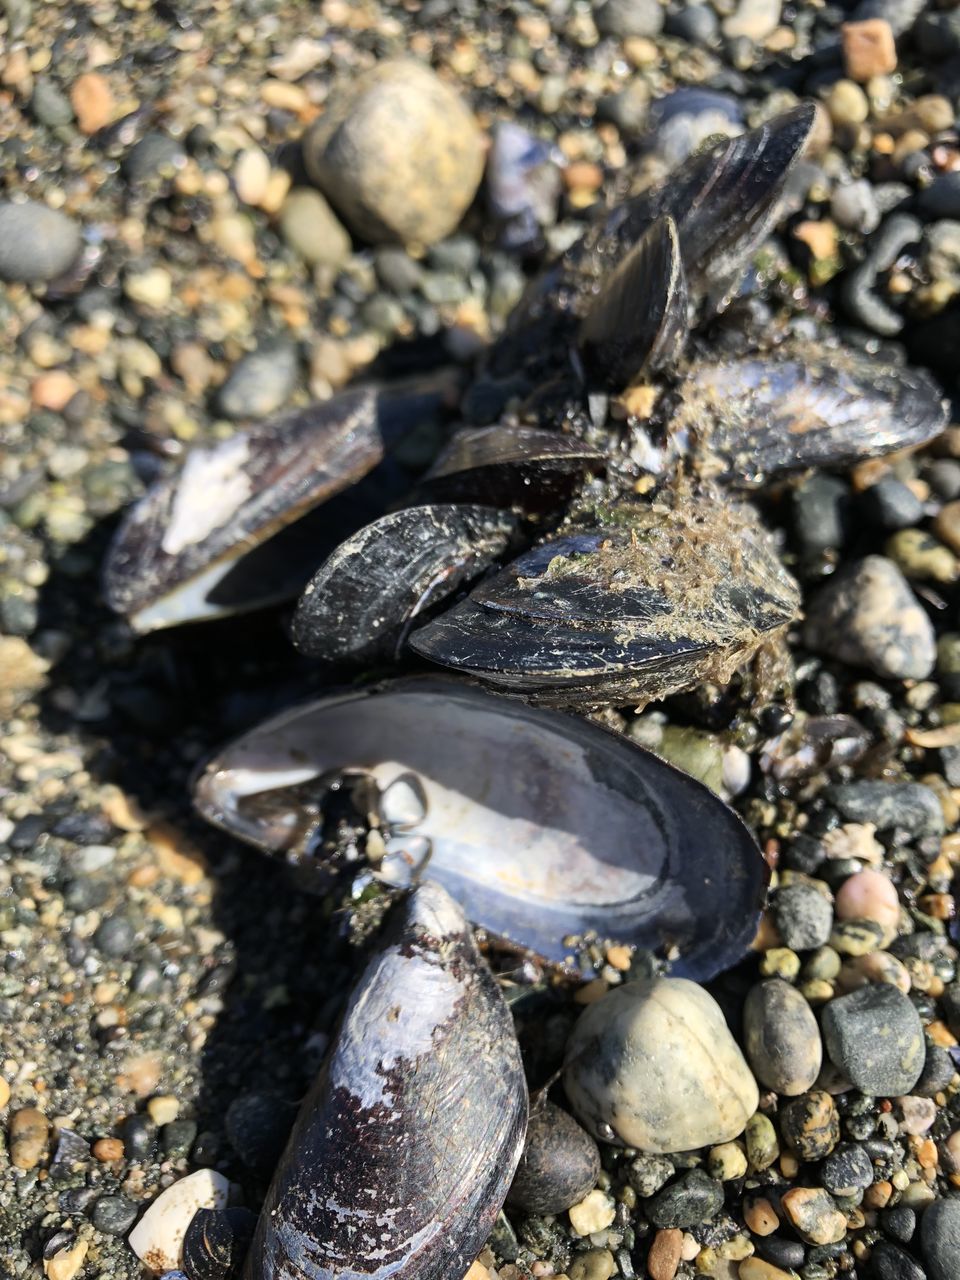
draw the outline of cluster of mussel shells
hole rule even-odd
[[[421,673],[357,685],[291,708],[230,744],[199,773],[194,799],[204,818],[301,869],[342,869],[408,891],[353,993],[325,1070],[307,1098],[265,1204],[245,1269],[249,1280],[338,1275],[460,1277],[478,1251],[507,1195],[524,1146],[529,1100],[511,1018],[467,924],[550,965],[575,971],[582,942],[611,939],[669,958],[674,974],[702,981],[739,961],[753,936],[766,889],[766,868],[752,837],[733,812],[697,782],[575,710],[649,702],[708,680],[723,681],[796,618],[801,597],[747,496],[770,477],[925,443],[946,425],[939,391],[923,373],[811,341],[711,356],[703,330],[730,302],[750,257],[779,219],[785,190],[814,125],[814,107],[802,106],[686,162],[665,185],[614,206],[532,284],[463,402],[478,425],[460,427],[404,500],[390,498],[391,455],[408,431],[450,405],[450,378],[353,390],[190,455],[181,471],[159,483],[123,520],[105,568],[107,600],[141,632],[300,596],[290,627],[295,645],[338,677],[403,660]],[[364,817],[366,838],[345,849],[330,838],[327,810],[345,793]],[[423,674],[424,662],[457,674]]]

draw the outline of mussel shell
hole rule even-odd
[[[533,282],[510,318],[505,334],[493,347],[487,365],[491,377],[503,378],[522,368],[536,382],[569,344],[569,337],[612,272],[659,217],[670,216],[676,224],[690,298],[708,313],[720,309],[748,260],[776,222],[786,181],[804,150],[814,125],[816,107],[808,102],[751,131],[687,160],[660,186],[619,203],[594,224],[564,256]]]
[[[448,400],[454,387],[444,370],[421,384],[385,392],[370,388],[346,391],[330,400],[237,433],[215,446],[194,448],[180,471],[162,479],[125,514],[108,553],[103,570],[103,589],[108,604],[141,632],[260,607],[295,595],[344,532],[342,511],[338,539],[318,549],[315,533],[301,539],[303,517],[374,471],[389,447]],[[362,513],[349,532],[371,517]]]
[[[515,506],[532,513],[553,510],[568,498],[588,469],[602,470],[605,462],[604,454],[573,437],[532,427],[499,425],[465,428],[457,432],[420,482],[420,492],[431,499],[484,503],[500,507]]]
[[[564,532],[524,554],[410,638],[415,651],[435,662],[557,705],[597,705],[617,701],[651,701],[709,678],[726,680],[767,634],[788,624],[798,613],[799,589],[780,563],[763,531],[746,511],[718,500],[688,497],[674,505],[626,506],[613,510],[601,527]]]
[[[678,947],[675,972],[695,978],[708,977],[738,961],[753,938],[763,898],[767,870],[754,841],[735,814],[705,787],[630,741],[581,718],[526,704],[447,677],[425,677],[390,681],[372,691],[345,693],[295,707],[235,741],[203,770],[195,787],[195,803],[202,816],[230,833],[301,868],[315,860],[309,837],[311,788],[321,793],[332,771],[364,770],[383,792],[399,777],[415,778],[426,809],[421,821],[404,826],[405,839],[430,846],[425,874],[445,887],[463,906],[474,923],[557,966],[577,964],[571,937],[592,933],[649,949]]]
[[[676,224],[670,216],[656,220],[605,283],[579,328],[579,344],[588,378],[613,391],[621,391],[640,379],[678,361],[688,332],[688,298]]]
[[[264,1204],[245,1271],[246,1280],[301,1280],[305,1277],[334,1276],[397,1280],[462,1276],[485,1241],[501,1207],[521,1153],[527,1121],[527,1088],[511,1015],[458,907],[439,886],[428,882],[409,895],[354,990],[325,1069],[308,1094]]]
[[[942,394],[931,377],[920,369],[888,365],[867,354],[810,343],[771,353],[724,361],[694,363],[682,388],[681,401],[670,430],[697,456],[702,468],[712,470],[724,479],[745,486],[761,484],[768,475],[814,467],[849,466],[861,459],[927,443],[945,429],[948,418]]]
[[[505,549],[519,521],[509,513],[482,506],[438,504],[408,508],[383,517],[346,540],[325,562],[304,590],[292,622],[292,641],[301,652],[330,662],[367,661],[396,656],[409,626],[416,618],[486,568]]]
[[[183,1245],[183,1268],[189,1280],[234,1280],[238,1277],[256,1226],[256,1216],[245,1208],[235,1207],[221,1210],[199,1209],[187,1229]]]

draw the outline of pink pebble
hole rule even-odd
[[[886,875],[878,871],[867,869],[855,874],[846,880],[836,894],[835,911],[839,919],[864,919],[874,921],[885,928],[896,928],[899,918],[899,902],[896,888]]]
[[[900,1125],[902,1131],[912,1135],[919,1136],[926,1132],[932,1127],[937,1114],[937,1108],[935,1102],[931,1099],[912,1095],[898,1098],[903,1114],[903,1119]]]

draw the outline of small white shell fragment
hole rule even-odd
[[[184,1237],[194,1215],[201,1208],[218,1209],[226,1207],[229,1193],[229,1180],[221,1174],[209,1169],[202,1169],[174,1183],[156,1198],[128,1236],[128,1243],[145,1266],[158,1273],[177,1268],[180,1264]]]

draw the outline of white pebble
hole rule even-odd
[[[615,1216],[615,1202],[610,1196],[599,1190],[593,1190],[581,1201],[569,1209],[570,1222],[575,1232],[581,1236],[587,1236],[611,1226]]]

